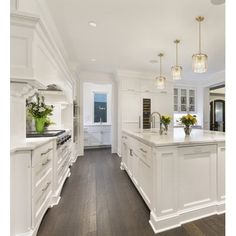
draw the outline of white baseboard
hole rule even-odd
[[[154,232],[154,233],[158,233],[178,227],[185,223],[186,223],[203,218],[213,215],[218,214],[223,214],[225,211],[225,203],[223,202],[214,202],[212,203],[203,205],[198,207],[187,209],[185,209],[181,211],[176,212],[176,213],[163,216],[156,216],[155,212],[151,211],[150,216],[150,220],[149,222]]]

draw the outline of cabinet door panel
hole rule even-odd
[[[225,199],[225,144],[220,144],[218,147],[218,162],[217,166],[218,168],[217,172],[218,172],[217,178],[217,182],[219,187],[218,188],[218,201],[221,201]]]
[[[134,151],[133,150],[132,163],[132,172],[133,180],[136,186],[139,184],[139,171],[138,164],[139,164],[138,162],[139,158],[136,152]]]
[[[151,198],[152,184],[152,174],[151,167],[140,158],[139,161],[139,188],[142,195],[146,203],[150,206],[151,202]]]
[[[123,96],[122,103],[122,121],[125,122],[139,122],[140,110],[140,95],[139,93],[131,92],[124,92],[122,98]]]
[[[206,203],[212,202],[216,200],[216,196],[214,191],[216,188],[216,145],[210,145],[208,146],[184,147],[179,149],[180,165],[180,182],[182,186],[180,193],[180,199],[182,200],[181,207],[182,209],[192,207]]]

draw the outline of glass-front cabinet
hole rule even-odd
[[[174,88],[174,112],[183,112],[183,113],[187,112],[191,112],[192,113],[196,112],[196,91],[195,89],[183,88]]]

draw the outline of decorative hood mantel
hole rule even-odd
[[[39,88],[44,88],[44,86],[37,81],[36,80],[18,79],[11,79],[10,87],[11,95],[12,97],[16,97],[25,99],[30,96],[31,96],[38,91]]]

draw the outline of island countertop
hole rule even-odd
[[[225,142],[225,133],[223,132],[206,130],[198,129],[193,129],[190,135],[188,136],[185,135],[183,128],[174,128],[169,130],[167,135],[163,134],[164,135],[160,135],[157,129],[144,130],[138,129],[140,130],[123,129],[122,131],[128,135],[132,136],[132,137],[137,139],[146,144],[152,146],[161,146],[180,145],[201,144],[206,143],[210,143]]]

